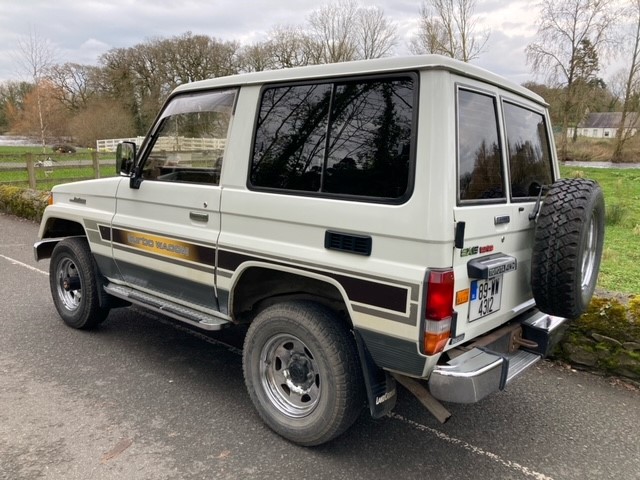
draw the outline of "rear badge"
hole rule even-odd
[[[460,257],[461,257],[492,252],[494,249],[494,245],[488,245],[484,246],[475,246],[461,249]]]

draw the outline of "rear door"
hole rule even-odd
[[[536,201],[542,185],[552,184],[553,176],[547,118],[544,107],[493,87],[460,79],[456,87],[457,119],[457,166],[458,188],[455,215],[457,241],[453,261],[457,282],[456,309],[458,313],[457,336],[464,334],[467,339],[500,325],[533,305],[530,283],[531,257],[534,224],[533,217]]]

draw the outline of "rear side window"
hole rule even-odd
[[[508,102],[504,102],[504,112],[506,128],[511,184],[511,194],[514,199],[535,197],[539,194],[541,186],[552,183],[553,179],[548,131],[544,115]]]
[[[475,201],[506,201],[504,187],[496,103],[495,97],[463,89],[458,89],[458,156],[459,198],[460,202]]]
[[[354,196],[391,201],[401,199],[408,193],[410,176],[411,148],[414,129],[414,106],[416,89],[413,75],[305,85],[271,87],[263,91],[255,137],[249,184],[253,187],[315,193],[330,196]]]

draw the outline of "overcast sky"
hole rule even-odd
[[[0,0],[0,81],[29,79],[20,69],[16,60],[19,39],[28,38],[30,29],[35,30],[40,38],[47,39],[56,50],[56,64],[69,62],[96,65],[100,55],[113,48],[130,47],[149,39],[179,35],[188,31],[227,40],[237,40],[244,44],[262,40],[273,26],[287,24],[302,25],[312,10],[328,2],[321,0]],[[477,13],[481,27],[492,30],[485,53],[474,63],[520,83],[533,79],[525,60],[525,47],[534,39],[536,11],[531,2],[524,0],[477,0]],[[408,55],[407,43],[417,28],[420,0],[360,0],[362,5],[377,5],[398,28],[399,42],[395,49],[395,55]]]

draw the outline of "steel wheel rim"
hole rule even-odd
[[[55,273],[56,277],[57,293],[59,298],[67,310],[74,311],[80,307],[82,296],[81,288],[75,289],[71,289],[65,288],[65,283],[67,279],[74,278],[80,281],[79,273],[74,261],[69,258],[64,258],[59,262]]]
[[[261,384],[271,403],[280,413],[293,418],[300,418],[309,415],[317,406],[322,390],[318,365],[313,355],[306,345],[299,338],[289,334],[280,334],[269,339],[261,350],[260,371]]]
[[[587,238],[584,253],[583,251],[581,270],[582,281],[581,285],[583,292],[589,288],[595,268],[598,238],[597,227],[595,216],[592,214],[587,231]]]

